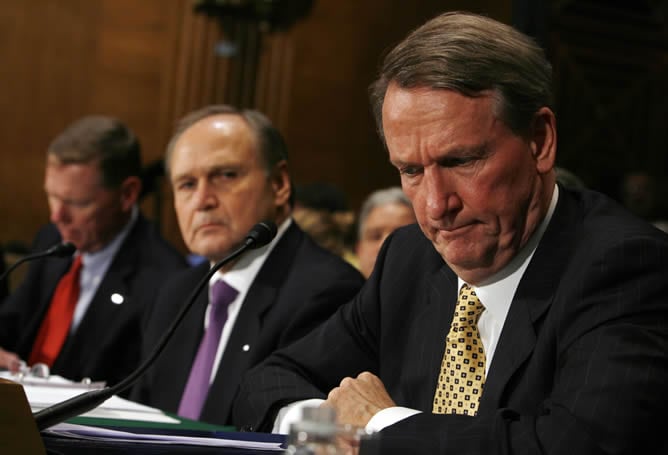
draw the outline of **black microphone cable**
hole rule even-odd
[[[55,245],[44,251],[28,255],[23,257],[17,261],[0,276],[0,283],[16,268],[23,263],[36,259],[47,257],[67,257],[72,255],[76,250],[76,246],[69,242],[64,242]]]

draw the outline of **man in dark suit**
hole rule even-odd
[[[40,230],[34,242],[34,251],[41,251],[62,241],[73,243],[77,249],[74,258],[51,258],[33,261],[23,282],[0,308],[0,366],[16,370],[22,360],[29,364],[44,363],[50,366],[51,372],[73,380],[80,380],[85,377],[114,384],[124,377],[138,365],[143,318],[147,309],[153,304],[158,286],[171,273],[186,266],[179,253],[166,243],[138,210],[137,202],[140,191],[140,145],[133,132],[116,119],[100,116],[87,116],[73,123],[49,145],[44,185],[53,222]],[[72,297],[63,300],[63,292]]]
[[[340,421],[381,431],[362,446],[361,453],[525,454],[666,453],[668,439],[661,427],[668,399],[665,387],[668,377],[668,237],[598,193],[566,189],[555,184],[556,122],[551,106],[551,69],[537,45],[514,29],[487,18],[465,13],[447,13],[424,24],[389,53],[371,93],[379,129],[415,210],[419,226],[402,227],[385,242],[371,277],[358,296],[310,335],[274,355],[247,375],[234,406],[234,422],[264,431],[284,422],[300,406],[299,401],[318,397],[336,409]]]
[[[292,220],[292,194],[286,150],[282,137],[265,116],[256,111],[235,109],[229,106],[209,106],[186,116],[181,122],[167,149],[166,164],[173,189],[176,214],[184,240],[191,252],[205,257],[208,262],[168,280],[160,295],[161,306],[151,315],[144,346],[146,355],[151,351],[212,263],[219,261],[240,245],[253,225],[262,220],[274,221],[278,227],[278,234],[271,244],[252,251],[224,267],[212,277],[207,291],[200,295],[158,360],[135,389],[133,396],[137,400],[186,417],[221,424],[230,424],[231,404],[237,392],[241,375],[276,350],[307,334],[311,329],[331,315],[339,305],[355,295],[363,283],[363,277],[342,259],[317,246]],[[220,306],[216,288],[221,285],[233,290],[232,295],[223,305],[221,322],[216,315]]]

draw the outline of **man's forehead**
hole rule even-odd
[[[103,186],[101,176],[96,166],[89,163],[66,163],[54,162],[47,165],[45,174],[44,185],[44,190],[47,194],[66,199],[89,199],[95,197],[103,192],[111,191]]]
[[[73,180],[73,184],[76,184],[79,179],[85,176],[87,181],[92,181],[101,184],[102,182],[102,175],[98,159],[85,162],[74,162],[64,161],[53,155],[47,155],[46,172],[48,174],[56,174],[65,178],[69,178]]]
[[[187,137],[191,134],[198,134],[207,133],[217,137],[232,137],[239,138],[252,136],[252,132],[250,127],[246,121],[241,115],[234,113],[221,113],[207,116],[197,121],[189,127],[183,132],[182,137]]]
[[[243,118],[236,114],[216,114],[199,120],[192,125],[183,132],[174,145],[174,154],[178,156],[180,151],[189,151],[197,149],[201,151],[216,150],[217,148],[232,147],[243,147],[251,149],[257,147],[257,141],[250,127]]]

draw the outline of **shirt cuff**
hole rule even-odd
[[[413,415],[421,413],[421,411],[403,407],[392,407],[381,410],[370,419],[365,428],[368,433],[377,432],[389,426],[407,418]]]

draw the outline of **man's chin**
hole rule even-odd
[[[447,246],[437,245],[437,250],[446,262],[454,268],[467,269],[475,269],[486,266],[486,259],[485,250],[480,243],[464,242],[450,242]]]
[[[212,262],[217,262],[228,256],[233,250],[233,247],[226,245],[208,245],[206,246],[201,246],[198,248],[191,248],[190,250],[195,254],[205,257]]]

